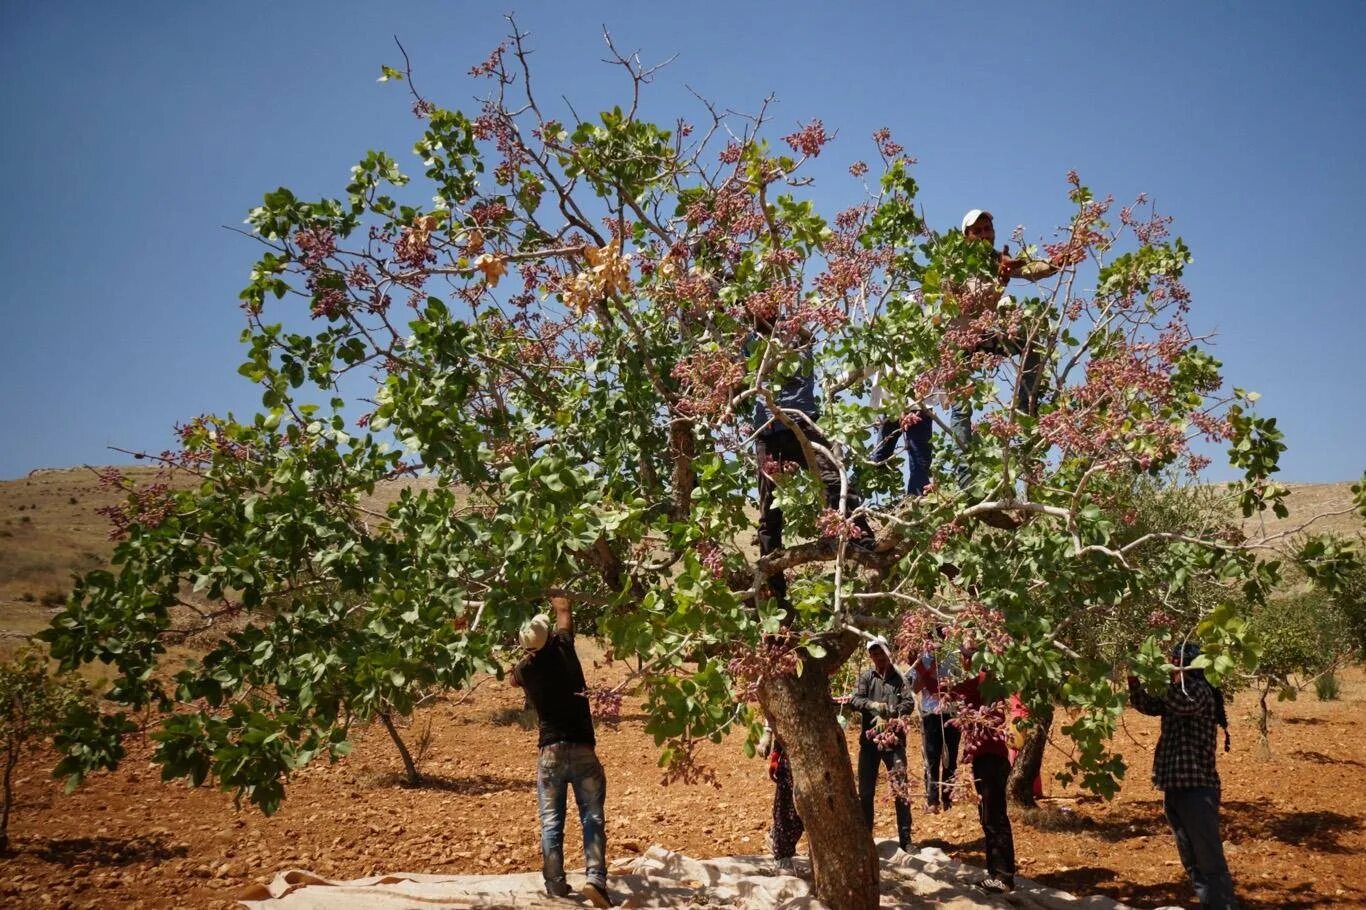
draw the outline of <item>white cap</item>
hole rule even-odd
[[[550,624],[549,616],[545,614],[539,614],[523,625],[519,633],[519,639],[523,648],[532,652],[540,650],[546,643],[548,639]]]
[[[967,212],[963,218],[961,224],[961,230],[964,232],[980,218],[984,216],[991,218],[993,217],[990,212],[978,209],[974,209]]]
[[[880,648],[890,657],[891,654],[889,644],[883,635],[871,640],[867,641],[867,649],[870,653],[876,648]]]

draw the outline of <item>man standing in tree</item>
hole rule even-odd
[[[1142,713],[1161,717],[1160,733],[1154,756],[1152,779],[1154,786],[1163,792],[1165,813],[1174,834],[1182,863],[1192,882],[1202,910],[1233,910],[1237,904],[1222,844],[1219,812],[1222,787],[1216,765],[1218,725],[1225,728],[1225,749],[1228,750],[1227,719],[1222,694],[1205,679],[1203,670],[1190,666],[1200,652],[1195,643],[1184,643],[1173,650],[1171,683],[1161,699],[1146,693],[1137,677],[1129,676],[1128,683],[1131,704]]]
[[[1012,302],[1004,294],[1007,283],[1013,278],[1038,281],[1056,274],[1060,268],[1052,262],[1010,256],[1008,245],[997,252],[995,245],[996,236],[991,212],[974,209],[965,214],[960,226],[967,240],[987,245],[995,255],[996,273],[987,287],[973,289],[970,285],[986,279],[971,279],[964,297],[979,301],[975,307],[965,306],[957,321],[965,326],[981,314],[975,310],[983,305],[994,306],[1008,305]],[[984,352],[1000,356],[1023,355],[1016,384],[1015,411],[1032,416],[1037,413],[1039,388],[1044,367],[1043,354],[1038,345],[1023,337],[1011,337],[996,333],[983,338],[968,354]],[[973,408],[971,401],[959,401],[952,406],[950,421],[954,437],[964,449],[971,444]],[[993,524],[1015,525],[1001,516],[983,518]],[[959,480],[966,485],[972,478],[965,467],[960,472]]]
[[[528,622],[520,630],[520,644],[529,653],[512,671],[512,685],[522,687],[539,715],[539,750],[537,783],[544,879],[548,894],[559,898],[571,893],[564,874],[563,843],[568,788],[572,786],[582,826],[587,881],[581,892],[594,907],[611,907],[606,885],[605,773],[595,753],[595,735],[586,692],[586,681],[575,649],[570,603],[564,592],[556,590],[550,598],[556,619],[552,631],[549,617],[541,613]]]
[[[820,416],[815,387],[814,367],[810,353],[802,353],[800,371],[785,381],[773,398],[782,415],[772,413],[762,397],[756,401],[754,414],[756,458],[759,467],[758,488],[759,505],[758,544],[760,555],[764,556],[783,548],[784,515],[775,502],[775,475],[789,469],[811,469],[799,436],[789,424],[797,427],[813,447],[816,469],[825,488],[825,504],[828,509],[839,510],[842,504],[847,515],[859,507],[861,499],[849,483],[842,484],[839,467],[821,449],[831,450],[834,444],[823,435],[816,423]],[[789,608],[786,577],[780,570],[769,577],[768,587],[785,611]],[[868,547],[873,544],[873,531],[865,516],[859,515],[854,520],[854,545]],[[761,322],[758,330],[747,343],[747,348],[757,344],[761,335],[772,335],[771,326]],[[846,495],[841,499],[842,485]]]
[[[907,795],[905,732],[887,722],[911,715],[914,704],[910,686],[892,662],[886,641],[879,639],[868,643],[867,649],[873,665],[859,676],[854,696],[849,700],[850,707],[860,712],[858,787],[864,817],[869,829],[873,830],[875,793],[880,765],[886,765],[893,790],[900,848],[909,851],[911,844],[911,813]]]

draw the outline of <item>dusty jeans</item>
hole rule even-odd
[[[568,891],[564,872],[563,847],[568,788],[572,786],[582,826],[587,881],[606,890],[606,848],[604,810],[606,787],[605,773],[591,744],[556,743],[542,747],[539,755],[537,783],[544,879],[549,894],[563,897]]]

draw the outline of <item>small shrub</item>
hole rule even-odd
[[[18,506],[18,510],[19,512],[23,512],[27,510],[27,506],[22,504]]]
[[[25,516],[21,516],[20,521],[21,523],[26,524],[31,523],[31,517],[27,515],[23,515]]]
[[[0,808],[0,854],[8,849],[7,828],[13,797],[13,771],[20,755],[46,742],[56,732],[57,726],[75,710],[95,711],[88,682],[75,675],[54,675],[49,673],[47,655],[38,649],[29,647],[21,651],[11,660],[0,662],[0,752],[5,756],[5,769],[3,773],[3,804]]]
[[[54,589],[45,593],[41,599],[41,604],[48,607],[59,607],[65,605],[67,598],[67,593]]]
[[[77,505],[79,501],[77,497],[73,496],[68,497],[68,504],[73,505]]]
[[[1317,677],[1314,681],[1315,692],[1319,701],[1330,701],[1337,700],[1341,693],[1341,683],[1335,673],[1330,671]]]
[[[24,592],[20,599],[25,602],[30,603],[36,602],[36,596],[31,592]]]

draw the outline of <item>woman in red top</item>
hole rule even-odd
[[[963,751],[962,760],[972,768],[974,784],[980,799],[978,813],[984,836],[987,874],[978,884],[984,890],[1000,893],[1013,891],[1016,866],[1012,831],[1007,813],[1006,786],[1009,770],[1004,703],[1000,701],[984,702],[981,689],[987,678],[987,672],[983,670],[954,686],[951,691],[962,703],[953,722],[962,730]],[[972,651],[965,647],[962,656],[963,666],[971,668]]]

